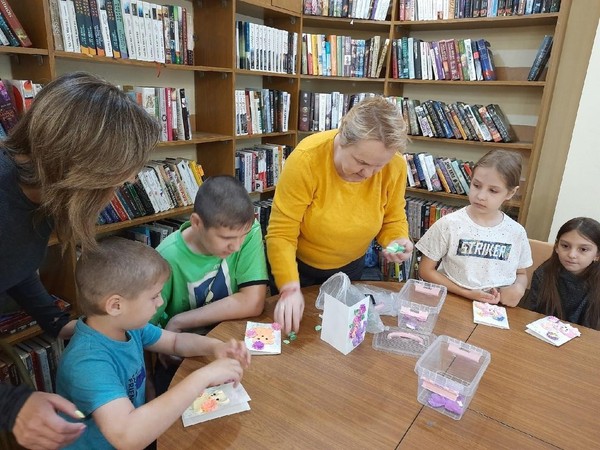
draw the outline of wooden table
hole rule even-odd
[[[445,334],[487,349],[492,355],[492,360],[467,411],[459,422],[417,403],[417,379],[414,369],[417,359],[374,351],[370,333],[361,345],[345,356],[320,339],[320,333],[314,330],[321,312],[313,306],[319,287],[305,288],[306,309],[297,341],[282,346],[282,356],[253,356],[251,367],[245,372],[242,384],[252,398],[250,411],[184,428],[179,420],[158,440],[158,449],[226,448],[243,449],[266,448],[383,448],[545,448],[592,448],[600,443],[600,431],[595,416],[600,410],[598,386],[600,359],[591,349],[600,345],[600,333],[582,328],[582,337],[557,349],[522,332],[525,326],[540,315],[517,308],[508,310],[511,330],[500,330],[473,324],[471,302],[453,295],[447,297],[434,331],[436,335]],[[222,339],[243,338],[246,320],[221,323],[210,335]],[[184,360],[172,383],[176,383],[205,362],[201,357]],[[276,298],[269,298],[263,314],[253,320],[264,322],[272,321]],[[372,283],[399,291],[400,284]],[[387,325],[395,325],[396,317],[383,317]]]

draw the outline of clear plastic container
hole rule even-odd
[[[399,293],[398,316],[398,326],[402,328],[407,328],[420,333],[431,333],[434,328],[441,309],[446,298],[447,290],[445,286],[435,284],[409,278]]]
[[[418,376],[418,401],[456,420],[460,419],[466,410],[474,395],[482,376],[491,360],[490,352],[444,335],[439,335],[416,363],[415,370]]]
[[[436,336],[432,334],[426,334],[405,328],[395,327],[386,327],[384,331],[376,334],[373,339],[372,345],[374,349],[381,351],[414,357],[419,358],[431,344],[435,340]]]

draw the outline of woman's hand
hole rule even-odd
[[[400,252],[391,252],[386,249],[383,249],[383,254],[385,259],[389,262],[400,263],[405,261],[409,259],[412,254],[413,250],[413,245],[412,241],[408,238],[398,238],[389,243],[388,247],[395,243],[404,248],[404,250]]]
[[[305,304],[303,296],[298,282],[293,282],[283,286],[280,291],[280,297],[275,308],[274,315],[275,322],[279,323],[282,327],[285,334],[289,333],[291,331],[298,332],[300,323],[302,318]]]

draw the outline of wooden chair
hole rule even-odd
[[[531,281],[533,273],[541,264],[551,257],[554,248],[554,244],[542,241],[531,239],[529,239],[532,255],[533,265],[527,269],[528,283],[527,289],[531,288],[530,287]]]

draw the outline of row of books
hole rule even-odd
[[[0,81],[0,138],[5,137],[8,131],[15,125],[22,114],[30,108],[34,98],[42,88],[42,85],[34,83],[30,80],[5,79]]]
[[[293,149],[291,146],[276,144],[257,144],[250,148],[242,148],[236,151],[235,160],[235,175],[242,183],[248,192],[262,192],[266,189],[274,187],[277,183],[286,160]]]
[[[21,23],[10,6],[7,0],[0,0],[0,46],[27,47],[31,47],[32,43]]]
[[[462,195],[468,195],[470,187],[474,163],[469,161],[464,161],[454,158],[433,157],[430,153],[405,153],[404,156],[407,166],[407,183],[410,187],[426,189],[433,192],[444,192]]]
[[[389,44],[389,39],[384,39],[378,35],[368,39],[354,39],[349,36],[344,36],[303,33],[301,47],[301,73],[306,75],[333,76],[368,78],[378,78],[382,72]]]
[[[132,86],[125,85],[122,88],[132,99],[146,110],[151,115],[157,118],[161,125],[161,141],[191,140],[192,136],[192,129],[189,110],[187,104],[187,96],[184,88],[164,87]]]
[[[168,236],[172,233],[180,229],[181,225],[189,218],[169,218],[133,227],[127,228],[121,231],[120,235],[128,239],[138,241],[155,248]]]
[[[545,13],[558,12],[560,8],[560,0],[442,0],[399,0],[399,21],[419,21],[487,17],[495,17],[517,15],[527,15]]]
[[[364,99],[370,97],[374,97],[378,94],[370,93],[344,94],[336,91],[329,93],[316,93],[305,91],[300,91],[299,110],[299,116],[298,131],[323,131],[338,128],[342,118],[352,107]]]
[[[304,0],[303,11],[304,15],[310,15],[334,17],[347,17],[361,19],[380,21],[385,21],[389,14],[390,0]]]
[[[235,103],[236,135],[247,135],[280,132],[288,132],[289,115],[291,96],[290,92],[267,89],[252,89],[248,88],[235,90]]]
[[[410,237],[414,240],[420,239],[431,226],[438,220],[445,215],[455,211],[461,208],[438,201],[412,197],[406,197],[406,212],[408,221]]]
[[[115,195],[99,216],[98,223],[103,224],[121,222],[169,210],[175,208],[193,205],[198,188],[202,183],[204,174],[202,168],[197,162],[184,158],[167,158],[163,160],[150,161],[138,174],[133,183],[127,182],[115,191]]]
[[[161,5],[145,1],[125,0],[50,0],[50,9],[55,48],[63,51],[118,58],[173,64],[194,65],[193,14],[184,7],[171,5]]]
[[[489,81],[496,80],[496,73],[489,42],[484,39],[453,39],[434,41],[425,41],[411,37],[404,37],[392,40],[392,69],[391,74],[393,78],[408,79],[439,80]]]
[[[250,70],[289,74],[296,74],[296,62],[298,33],[245,21],[236,21],[236,56],[237,68]]]
[[[268,225],[273,202],[273,198],[268,198],[270,199],[260,200],[253,202],[255,214],[255,218],[257,219],[260,224],[263,237],[267,234]]]
[[[56,388],[56,372],[61,355],[64,349],[64,342],[60,339],[56,339],[46,334],[29,339],[14,345],[13,348],[26,369],[32,383],[36,390],[50,393],[54,393]],[[16,366],[12,360],[5,355],[0,355],[0,383],[6,383],[16,385],[21,384],[21,380]]]
[[[10,335],[28,328],[37,324],[36,320],[22,309],[18,309],[14,311],[8,311],[0,314],[0,335]],[[59,297],[53,296],[55,306],[56,306],[63,311],[71,311],[71,305],[67,302]]]
[[[472,105],[462,102],[447,103],[434,100],[421,101],[404,97],[391,97],[387,99],[401,108],[410,135],[418,135],[435,138],[458,139],[487,142],[510,142],[514,140],[514,132],[502,110],[498,104],[482,105]]]

